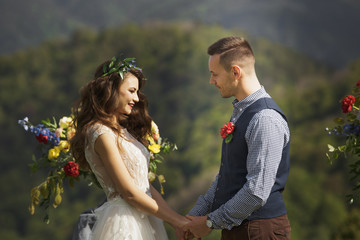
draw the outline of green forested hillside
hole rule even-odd
[[[106,0],[102,1],[92,0],[14,0],[0,2],[0,54],[9,54],[26,47],[38,45],[43,41],[60,37],[67,37],[75,28],[86,27],[97,30],[132,23],[144,24],[153,21],[189,21],[210,24],[218,24],[223,27],[242,29],[255,36],[272,40],[293,48],[333,66],[340,68],[358,57],[360,53],[358,43],[360,39],[360,32],[355,30],[358,28],[360,6],[359,1],[342,0],[320,1],[307,0],[297,1],[278,0],[268,1],[226,0],[219,1],[215,0],[170,0],[166,1],[156,0],[138,0],[134,1],[116,0]]]
[[[293,231],[292,236],[294,240],[311,239],[321,240],[331,239],[332,234],[351,227],[351,219],[358,217],[358,204],[348,205],[345,195],[350,192],[346,160],[340,160],[331,166],[325,157],[326,143],[336,141],[324,131],[326,126],[332,126],[332,118],[340,112],[339,99],[349,91],[360,75],[360,61],[354,62],[345,69],[336,72],[292,50],[265,40],[252,38],[241,32],[225,30],[220,27],[191,24],[149,24],[145,26],[129,25],[96,33],[85,30],[79,30],[73,33],[69,40],[47,42],[38,47],[0,58],[0,125],[2,132],[0,139],[0,176],[2,197],[0,201],[0,235],[4,239],[55,239],[69,239],[78,216],[85,209],[96,206],[104,197],[100,191],[83,183],[76,184],[74,188],[66,188],[63,203],[55,210],[51,210],[51,221],[49,225],[43,224],[41,211],[32,216],[27,212],[30,188],[40,181],[41,174],[31,176],[28,167],[36,145],[35,139],[17,124],[17,120],[26,116],[34,123],[51,116],[58,118],[69,114],[73,102],[77,99],[80,86],[90,80],[95,69],[102,61],[120,53],[136,58],[148,79],[145,90],[150,102],[150,113],[159,126],[161,135],[177,143],[179,150],[168,157],[160,169],[168,179],[165,185],[166,198],[177,211],[185,214],[195,202],[198,195],[204,193],[217,171],[220,158],[221,139],[219,133],[220,128],[230,117],[232,110],[231,99],[221,99],[217,89],[209,85],[207,46],[219,38],[230,35],[247,36],[253,46],[257,61],[256,65],[259,79],[288,116],[292,135],[291,156],[291,170],[285,196]],[[216,239],[219,233],[215,231],[207,239]],[[169,235],[174,239],[174,231],[167,225]],[[354,211],[349,215],[350,209]]]

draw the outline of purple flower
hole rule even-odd
[[[343,127],[343,131],[347,133],[349,133],[351,131],[352,127],[352,125],[350,124],[345,124]]]
[[[33,127],[32,129],[31,127],[31,134],[32,132],[35,136],[39,136],[41,129],[37,127]]]
[[[358,125],[357,125],[353,128],[352,133],[353,131],[354,135],[358,136],[360,132],[360,126]]]
[[[52,145],[57,146],[58,146],[60,141],[60,137],[56,136],[56,134],[52,132],[49,131],[49,135],[47,136],[49,136],[49,140]]]
[[[48,130],[50,129],[44,128],[40,130],[40,133],[43,135],[49,135],[50,131]]]

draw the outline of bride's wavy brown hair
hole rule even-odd
[[[131,68],[128,72],[134,75],[139,81],[139,88],[138,93],[139,101],[134,106],[130,115],[126,115],[118,113],[118,108],[119,88],[124,81],[118,73],[113,73],[107,76],[103,76],[103,66],[110,64],[110,59],[100,65],[96,70],[93,80],[89,82],[81,89],[80,98],[75,104],[73,109],[74,121],[76,129],[76,133],[70,141],[72,153],[74,157],[81,167],[90,171],[90,167],[85,158],[85,144],[88,128],[96,123],[100,123],[112,129],[119,137],[121,128],[126,128],[132,136],[145,145],[147,145],[146,136],[151,133],[151,118],[148,112],[148,102],[146,96],[140,91],[144,85],[145,81],[145,77],[141,71],[135,68]],[[112,120],[115,115],[117,121],[115,124]]]

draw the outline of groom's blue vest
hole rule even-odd
[[[247,170],[246,166],[247,162],[248,148],[245,138],[245,134],[250,121],[256,113],[264,109],[273,109],[280,113],[285,120],[287,121],[285,116],[277,104],[273,100],[272,98],[261,98],[249,106],[240,117],[235,124],[235,129],[233,133],[233,138],[231,142],[227,144],[223,140],[222,148],[221,165],[218,177],[218,182],[211,211],[215,210],[232,198],[243,186],[246,182]],[[283,150],[282,157],[278,170],[275,183],[271,190],[270,196],[267,200],[266,204],[255,211],[247,218],[248,220],[270,218],[277,217],[286,214],[286,210],[282,195],[289,172],[289,149],[290,141]]]

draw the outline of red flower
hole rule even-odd
[[[48,139],[48,136],[46,135],[39,134],[37,137],[35,134],[36,139],[40,142],[38,143],[42,143],[46,144]]]
[[[355,102],[355,97],[351,95],[347,95],[342,101],[342,109],[343,113],[347,113],[351,111],[352,109],[352,107]]]
[[[79,165],[73,161],[69,161],[64,167],[65,174],[68,176],[70,176],[77,177],[79,174]]]
[[[356,86],[359,87],[360,85],[360,79],[358,82],[357,80]]]
[[[230,142],[232,138],[232,134],[235,128],[235,124],[232,122],[227,122],[229,123],[225,124],[223,128],[221,128],[220,134],[223,139],[226,139],[226,143]]]

